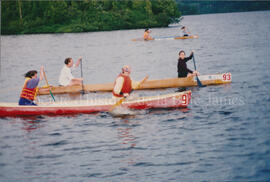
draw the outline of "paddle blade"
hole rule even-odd
[[[120,106],[125,99],[125,97],[122,98],[118,101],[111,107],[110,111],[114,110],[116,107]]]
[[[45,71],[43,69],[43,74],[47,85],[49,88],[49,90],[50,94],[54,101],[55,103],[55,99],[51,91],[51,89],[48,82]]]
[[[204,87],[206,86],[202,84],[197,75],[196,76],[197,83],[199,87]],[[194,68],[196,72],[196,70],[195,57],[194,52],[193,54],[193,58]]]
[[[80,90],[80,92],[82,95],[86,94],[86,91],[85,91],[83,83],[82,84],[82,90]]]
[[[55,99],[51,91],[52,90],[49,90],[50,94],[54,101],[55,103]]]
[[[148,74],[143,80],[139,82],[139,83],[135,89],[136,89],[140,88],[143,83],[149,78]]]
[[[197,75],[196,77],[197,83],[199,87],[206,87],[206,85],[203,85],[199,79]]]

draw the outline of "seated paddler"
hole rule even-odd
[[[40,69],[40,74],[38,78],[37,73],[37,71],[35,70],[28,71],[25,75],[25,80],[22,91],[20,97],[19,101],[19,105],[38,105],[34,102],[37,92],[37,88],[39,83],[43,78],[44,67],[42,66]]]
[[[181,27],[181,28],[183,35],[181,36],[186,37],[190,36],[190,33],[187,27],[185,26]]]
[[[153,39],[150,35],[151,32],[148,27],[147,30],[146,28],[143,36],[143,38],[145,41],[149,40],[153,40]]]
[[[74,64],[73,59],[69,57],[70,58],[66,58],[64,62],[65,64],[62,69],[60,73],[59,80],[59,85],[64,86],[81,85],[82,83],[82,78],[74,78],[74,76],[72,74],[73,69],[77,68],[81,63],[82,57],[81,57],[77,60],[76,64]]]
[[[187,66],[187,62],[193,58],[193,50],[191,53],[189,57],[187,57],[186,58],[185,53],[182,49],[179,53],[178,64],[177,66],[178,70],[178,78],[188,77],[192,76],[199,75],[199,72],[190,70]]]
[[[132,81],[130,77],[131,69],[131,68],[127,65],[122,68],[122,72],[119,74],[114,83],[113,92],[112,92],[114,97],[117,98],[119,98],[128,97],[130,93],[132,90]]]

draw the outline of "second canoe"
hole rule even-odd
[[[136,88],[136,90],[155,89],[169,88],[186,87],[197,86],[197,82],[195,77],[189,77],[185,78],[171,78],[156,80],[148,80],[143,83],[138,89],[134,83],[133,85],[133,89]],[[232,80],[231,73],[224,73],[222,74],[218,74],[204,75],[198,76],[203,85],[214,85],[231,83]],[[102,84],[88,84],[84,85],[84,91],[89,92],[111,92],[113,88],[113,83],[106,83]],[[82,86],[53,86],[52,85],[51,90],[53,94],[79,93],[82,89]],[[46,95],[50,94],[49,89],[46,87],[39,87],[38,91],[38,95]]]

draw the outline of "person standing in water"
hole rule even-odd
[[[192,76],[199,75],[199,72],[195,71],[193,71],[187,68],[187,64],[186,63],[193,58],[193,52],[195,51],[192,51],[189,57],[185,57],[185,53],[182,49],[179,53],[178,64],[177,69],[178,67],[178,78],[188,77]]]
[[[40,81],[43,79],[44,75],[43,76],[44,71],[44,67],[42,65],[40,69],[40,75],[38,79],[37,72],[38,71],[34,70],[28,71],[25,75],[25,81],[21,93],[19,101],[19,105],[38,105],[34,102],[37,92],[37,87]]]

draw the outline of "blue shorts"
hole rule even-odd
[[[34,106],[38,105],[36,104],[32,101],[24,98],[20,98],[19,103],[19,105],[36,105]]]

